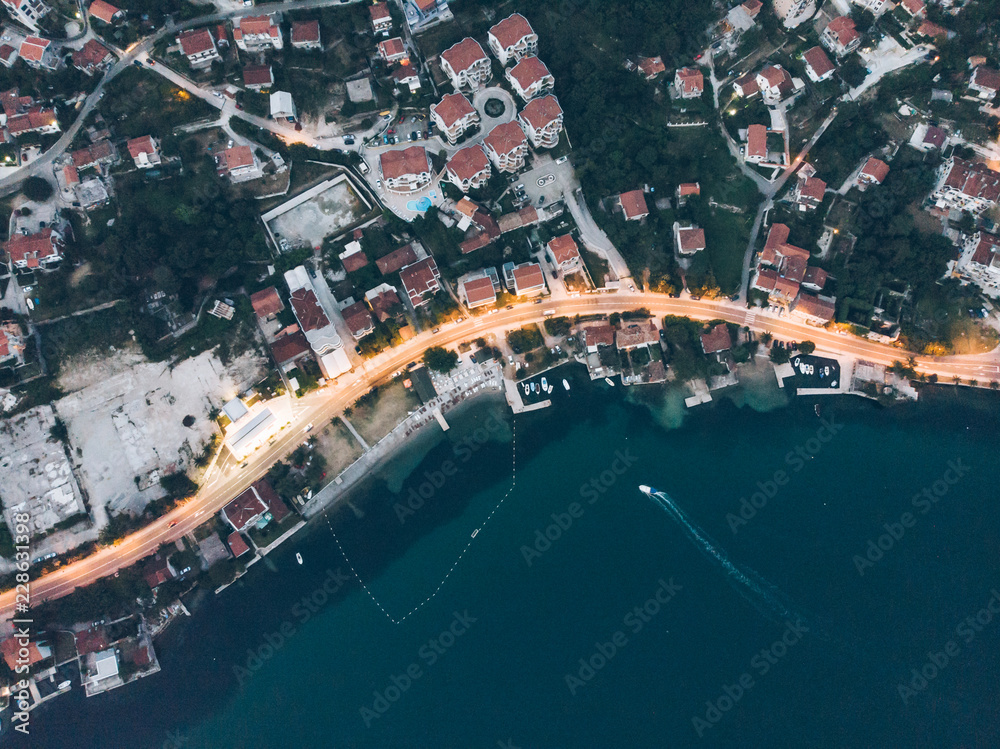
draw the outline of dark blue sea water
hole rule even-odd
[[[544,412],[516,417],[490,424],[485,406],[458,420],[449,440],[482,430],[463,449],[442,441],[405,480],[387,465],[395,495],[378,479],[354,494],[352,503],[317,523],[218,597],[208,596],[158,642],[162,673],[95,699],[83,699],[78,688],[33,715],[33,747],[661,747],[666,746],[927,747],[1000,745],[1000,614],[1000,541],[997,397],[926,390],[920,403],[884,410],[862,399],[822,399],[822,421],[808,399],[765,414],[724,401],[689,414],[682,428],[666,431],[644,406],[627,402],[622,389],[577,382],[570,396]],[[643,483],[665,491],[698,531],[696,536],[636,488]],[[426,481],[429,498],[411,514],[397,507]],[[697,540],[709,539],[714,549],[754,584],[745,584]]]

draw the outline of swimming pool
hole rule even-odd
[[[430,198],[426,197],[423,197],[418,200],[412,200],[408,201],[406,206],[408,210],[424,213],[430,208],[432,204]]]

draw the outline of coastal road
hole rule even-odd
[[[266,472],[271,465],[296,449],[308,436],[303,425],[325,423],[380,381],[415,360],[431,345],[449,346],[478,337],[487,331],[503,331],[543,320],[543,308],[554,310],[556,315],[568,316],[622,312],[644,307],[657,317],[669,314],[704,320],[721,319],[744,326],[749,312],[743,307],[726,301],[672,299],[664,295],[647,293],[619,294],[546,301],[544,305],[524,304],[489,315],[481,315],[444,327],[439,334],[424,333],[378,357],[352,379],[307,395],[296,403],[296,419],[273,444],[250,458],[248,468],[217,469],[193,498],[113,546],[103,548],[91,555],[30,582],[32,603],[56,599],[130,565],[155,552],[161,546],[189,533]],[[788,341],[813,340],[820,350],[844,354],[887,365],[908,358],[909,353],[902,349],[794,322],[760,315],[750,325],[757,332],[769,332],[777,338]],[[955,376],[986,381],[1000,378],[1000,350],[972,357],[916,358],[916,367],[920,371],[946,380]],[[0,594],[0,621],[14,617],[14,590]]]

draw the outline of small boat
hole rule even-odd
[[[548,392],[548,383],[546,378],[542,377],[540,383],[541,381],[541,386],[542,390]]]
[[[299,565],[303,565],[303,559],[301,553],[296,552],[296,559]]]
[[[71,686],[71,680],[65,680],[58,685],[57,690],[61,691]]]
[[[530,389],[532,393],[535,393],[536,391],[536,386],[534,382],[530,383]]]
[[[821,417],[820,407],[818,403],[814,405],[814,410],[817,417]]]
[[[472,532],[471,537],[474,538],[478,535],[479,529],[477,528]]]
[[[569,382],[565,379],[563,379],[562,382],[563,385],[565,390],[568,391],[570,390],[570,386]]]
[[[605,377],[605,381],[609,386],[614,387],[615,383],[609,377]]]

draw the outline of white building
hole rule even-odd
[[[492,72],[490,60],[477,41],[471,38],[467,37],[441,53],[440,61],[442,69],[449,77],[456,90],[464,88],[475,89],[489,81],[492,76]]]
[[[425,148],[418,146],[413,146],[404,149],[385,151],[379,156],[380,171],[384,184],[389,191],[399,193],[410,193],[418,191],[429,185],[432,179],[431,165]]]
[[[446,177],[466,194],[471,189],[477,189],[486,185],[492,173],[490,162],[481,144],[475,144],[456,151],[448,161],[446,167]]]
[[[200,68],[209,67],[215,60],[221,60],[215,41],[208,28],[201,28],[182,32],[176,39],[181,48],[182,53],[186,56],[192,68]]]
[[[554,78],[546,66],[538,57],[531,56],[524,58],[514,66],[506,71],[506,78],[520,98],[526,102],[539,95],[552,89],[555,83]]]
[[[269,100],[271,117],[274,119],[286,119],[290,121],[296,119],[296,109],[290,93],[283,91],[275,91],[270,94]]]
[[[489,158],[500,172],[515,172],[523,168],[528,149],[527,139],[518,122],[511,122],[497,125],[486,138],[484,142]]]
[[[487,41],[489,46],[502,65],[506,66],[510,60],[518,61],[527,56],[533,56],[537,54],[538,37],[526,19],[521,15],[516,13],[509,16],[491,28],[488,34]]]
[[[534,148],[553,148],[558,144],[560,135],[563,128],[563,112],[556,97],[550,94],[543,97],[537,98],[529,102],[519,115],[518,121]]]
[[[315,354],[324,377],[332,379],[351,370],[352,366],[342,341],[314,289],[308,274],[304,266],[298,266],[284,274],[290,293],[289,302],[301,329]]]
[[[234,399],[223,405],[223,412],[232,422],[225,428],[225,443],[237,460],[243,460],[258,449],[266,445],[278,432],[292,421],[293,412],[290,398],[286,395],[266,401],[261,400],[248,407],[240,399]]]
[[[431,119],[444,134],[450,145],[454,145],[461,136],[469,129],[480,124],[480,116],[465,96],[459,93],[445,95],[437,104],[431,105],[430,110]]]
[[[283,48],[283,38],[276,18],[273,14],[260,16],[250,16],[233,19],[233,37],[238,48],[246,52],[255,52],[268,49],[279,50]]]
[[[40,19],[51,11],[51,7],[47,5],[41,0],[2,0],[4,8],[14,20],[33,30],[37,30],[37,23]]]

